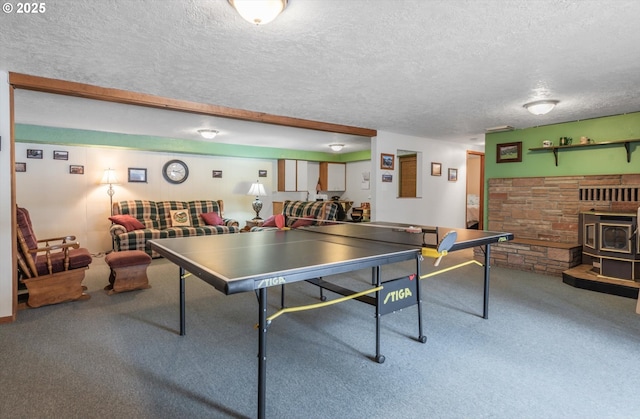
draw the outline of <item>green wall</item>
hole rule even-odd
[[[640,143],[631,143],[631,162],[627,163],[626,150],[622,144],[606,146],[572,148],[558,150],[558,167],[551,150],[537,151],[529,151],[529,148],[542,147],[542,140],[551,140],[555,145],[559,145],[559,137],[572,137],[574,145],[579,143],[580,136],[586,136],[598,142],[632,139],[640,139],[640,112],[628,114],[557,124],[497,133],[487,134],[485,144],[485,179],[498,178],[587,175],[640,173]],[[518,142],[522,141],[522,162],[506,163],[496,163],[496,144]]]
[[[573,137],[573,144],[579,144],[580,136],[587,136],[596,142],[614,141],[630,139],[640,139],[640,112],[633,113],[536,127],[505,132],[487,134],[485,140],[485,178],[484,225],[488,227],[489,205],[488,179],[495,178],[538,177],[584,175],[602,175],[640,173],[640,143],[630,143],[631,159],[628,164],[626,151],[623,144],[563,149],[558,150],[558,163],[557,167],[552,150],[532,151],[528,149],[542,147],[542,140],[552,140],[554,145],[559,145],[559,137]],[[517,142],[522,142],[522,162],[496,163],[497,144]]]
[[[160,137],[114,133],[86,130],[50,127],[21,124],[15,124],[15,140],[19,142],[40,143],[81,146],[111,147],[124,149],[163,152],[170,152],[190,154],[271,159],[295,159],[311,161],[346,162],[371,160],[371,150],[341,154],[306,151],[216,143]]]

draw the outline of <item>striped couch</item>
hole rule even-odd
[[[294,223],[301,218],[314,218],[312,225],[321,225],[337,221],[338,206],[341,205],[333,201],[294,201],[288,200],[284,202],[282,213],[285,217],[285,225],[288,227],[294,227]],[[252,227],[250,231],[260,231],[272,229],[276,227]]]
[[[141,250],[153,257],[161,256],[147,247],[147,241],[152,239],[178,237],[196,236],[231,233],[236,233],[240,231],[238,221],[231,219],[223,218],[223,201],[204,200],[192,201],[161,201],[139,200],[119,201],[113,204],[113,215],[130,215],[139,221],[145,228],[129,231],[121,224],[111,224],[110,233],[114,241],[115,249],[120,251],[131,250]],[[188,225],[173,226],[171,214],[172,210],[188,210],[189,218]],[[222,225],[207,225],[200,214],[216,212],[222,220]],[[184,217],[184,212],[180,215]]]

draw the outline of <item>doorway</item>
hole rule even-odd
[[[415,198],[417,195],[417,157],[415,153],[411,155],[405,155],[399,156],[399,170],[400,184],[399,197],[411,197]]]
[[[467,153],[466,205],[466,228],[484,230],[484,171],[485,155],[481,152],[468,150]]]

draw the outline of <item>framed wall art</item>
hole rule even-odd
[[[212,170],[212,177],[215,178],[222,178],[223,172],[222,170]]]
[[[518,162],[522,162],[522,142],[513,142],[511,143],[507,143],[497,144],[496,155],[496,163]]]
[[[26,163],[22,162],[16,162],[15,165],[15,172],[26,172]]]
[[[258,173],[258,177],[267,177],[267,170],[259,170]]]
[[[454,168],[449,168],[448,171],[448,180],[451,181],[456,182],[458,179],[458,169]]]
[[[390,170],[394,170],[394,156],[393,154],[389,154],[381,153],[381,158],[380,167],[381,169]]]
[[[70,165],[69,168],[69,173],[72,174],[78,174],[83,175],[84,173],[84,166],[82,165]]]
[[[382,182],[389,183],[387,182],[392,182],[393,177],[392,176],[391,174],[383,174],[382,177]]]
[[[68,151],[62,151],[54,150],[53,153],[53,159],[56,160],[68,160],[69,154],[68,156]]]
[[[145,168],[128,168],[128,182],[137,183],[146,183],[147,181],[147,169]]]
[[[432,162],[431,165],[431,176],[441,176],[442,174],[442,167],[441,163]]]
[[[43,157],[43,150],[39,149],[27,149],[27,158],[36,159],[42,159]]]

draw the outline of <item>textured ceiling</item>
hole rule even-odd
[[[521,128],[640,111],[640,31],[637,26],[640,4],[637,0],[596,1],[434,0],[291,0],[285,12],[270,24],[258,28],[241,19],[225,0],[59,0],[47,2],[45,14],[0,14],[0,69],[273,114],[367,128],[436,139],[469,143],[474,136],[481,142],[486,128],[503,125]],[[44,115],[34,96],[18,95],[16,121],[35,123]],[[546,116],[532,116],[522,106],[525,102],[547,98],[561,100],[556,109]],[[193,124],[214,125],[220,121],[190,119],[181,126],[180,118],[170,119],[174,130],[193,133]],[[240,125],[228,128],[226,141],[249,143],[260,136],[242,135]],[[73,110],[50,118],[71,123],[79,111]],[[123,122],[115,111],[112,123]],[[274,146],[278,134],[266,142]],[[333,140],[317,139],[324,146]]]

